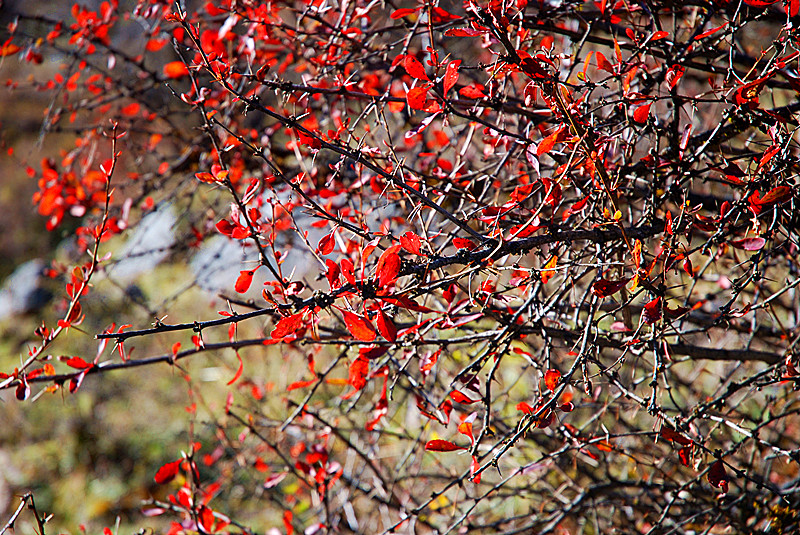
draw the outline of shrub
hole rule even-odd
[[[798,526],[798,319],[798,49],[796,2],[550,2],[430,3],[220,1],[183,8],[154,0],[123,8],[114,0],[92,8],[75,4],[64,21],[19,8],[1,50],[5,60],[24,64],[9,90],[47,94],[42,136],[65,132],[75,141],[61,156],[32,162],[8,149],[39,186],[33,200],[49,231],[64,232],[80,260],[54,264],[47,273],[66,284],[58,320],[40,325],[21,365],[4,373],[0,386],[24,403],[33,396],[81,396],[87,384],[151,369],[178,372],[192,387],[187,448],[150,469],[156,487],[143,507],[169,533],[340,532],[591,533],[790,532]],[[94,283],[131,283],[115,271],[127,258],[156,253],[122,244],[157,210],[171,210],[178,218],[153,266],[190,262],[214,243],[222,247],[225,310],[213,317],[198,304],[176,320],[121,326],[113,311],[102,312],[97,353],[52,357],[66,331],[86,328]],[[203,354],[237,364],[214,388],[194,379]],[[132,284],[126,295],[161,319],[173,302],[149,299]],[[192,285],[215,288],[195,270]],[[139,340],[148,354],[127,352]],[[256,374],[267,358],[270,377]]]

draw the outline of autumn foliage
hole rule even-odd
[[[212,356],[226,362],[219,389],[186,410],[192,441],[149,471],[155,488],[129,522],[171,533],[794,533],[800,524],[800,430],[798,354],[800,339],[800,199],[798,130],[800,47],[796,1],[628,2],[494,0],[409,3],[233,0],[119,3],[115,0],[92,8],[76,4],[63,22],[19,7],[0,50],[4,62],[20,62],[26,75],[7,81],[6,91],[48,95],[41,135],[70,135],[61,158],[32,159],[4,140],[5,153],[38,185],[32,208],[77,251],[71,266],[56,260],[46,273],[65,290],[53,306],[59,317],[36,328],[18,367],[0,371],[0,387],[8,403],[56,403],[114,375],[156,370],[202,394],[195,363]],[[234,244],[250,259],[226,258],[234,273],[214,298],[218,314],[198,303],[194,317],[168,317],[170,304],[146,303],[158,320],[122,325],[123,318],[92,316],[94,285],[113,278],[121,244],[153,210],[167,206],[180,213],[179,238],[164,262],[183,263],[215,239]],[[96,340],[96,353],[62,356],[62,339],[76,331]],[[252,370],[266,360],[274,373],[267,379]]]

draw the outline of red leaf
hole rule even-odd
[[[538,59],[530,57],[525,57],[520,64],[520,66],[524,72],[534,79],[550,78],[549,72],[542,68]]]
[[[296,331],[301,327],[303,320],[303,314],[302,312],[281,319],[276,325],[274,330],[272,331],[271,336],[274,339],[279,339],[294,333]]]
[[[475,99],[488,98],[488,95],[484,91],[484,86],[480,84],[471,84],[471,85],[464,87],[459,90],[459,93],[462,97],[470,99]]]
[[[262,487],[266,489],[272,488],[276,486],[287,476],[287,472],[282,472],[276,473],[267,477]]]
[[[82,383],[86,374],[85,370],[77,375],[71,378],[68,389],[70,393],[74,393],[78,390]]]
[[[243,362],[241,357],[238,351],[236,351],[236,356],[238,360],[239,365],[237,371],[233,377],[230,381],[226,383],[227,386],[231,385],[237,381],[241,377],[243,370]]]
[[[548,153],[554,146],[558,139],[561,134],[563,127],[559,127],[551,134],[542,140],[537,147],[536,152],[538,156]]]
[[[409,252],[413,254],[420,255],[421,243],[420,237],[413,232],[407,231],[400,239],[400,244],[402,248]]]
[[[357,358],[349,365],[348,383],[357,390],[362,389],[366,384],[366,377],[369,371],[369,361],[364,355],[359,354]]]
[[[235,291],[239,293],[243,293],[247,292],[251,285],[254,273],[256,272],[258,268],[251,270],[247,270],[241,271],[239,276],[235,284]]]
[[[661,430],[659,431],[659,435],[663,438],[677,443],[683,446],[688,446],[692,444],[691,440],[670,428],[666,426],[662,426]]]
[[[366,318],[345,310],[340,310],[343,314],[345,323],[349,332],[357,339],[362,341],[371,342],[376,339],[376,332],[371,322]]]
[[[398,19],[415,13],[417,9],[405,8],[394,10],[390,16],[391,19]]]
[[[380,287],[385,287],[395,280],[400,272],[401,260],[397,252],[401,246],[399,245],[393,245],[384,251],[377,262],[376,273],[377,280]]]
[[[479,30],[468,28],[451,28],[445,31],[444,35],[450,37],[473,37],[483,35],[489,32],[486,30]]]
[[[29,384],[25,375],[23,374],[20,379],[20,381],[15,391],[15,396],[19,401],[23,401],[27,399],[30,395],[31,391]]]
[[[458,249],[465,249],[472,250],[477,247],[470,239],[455,237],[457,238],[453,238],[453,245]]]
[[[321,238],[318,244],[318,249],[321,254],[324,255],[330,254],[334,248],[335,242],[334,231]]]
[[[597,64],[598,68],[602,69],[610,73],[610,74],[614,74],[614,69],[612,64],[608,60],[601,52],[597,52],[596,55]]]
[[[436,112],[422,120],[417,126],[408,131],[404,135],[404,139],[408,140],[424,131],[430,124],[439,114],[441,112]]]
[[[376,321],[378,330],[385,339],[391,342],[395,342],[397,339],[397,329],[393,322],[382,310],[378,310],[377,320]]]
[[[646,304],[645,304],[643,309],[642,316],[642,321],[650,325],[651,325],[658,321],[662,316],[662,310],[661,301],[660,297],[657,297]]]
[[[458,69],[461,63],[461,60],[454,60],[447,65],[446,70],[444,77],[443,83],[444,93],[446,95],[458,81],[459,75]]]
[[[405,296],[401,296],[396,298],[384,297],[379,298],[385,302],[409,310],[417,312],[432,312],[432,309],[419,304],[409,298]]]
[[[429,89],[428,85],[421,86],[410,89],[407,94],[407,103],[410,108],[420,110],[424,109],[427,98],[427,94]]]
[[[546,284],[556,273],[555,269],[557,265],[558,257],[553,255],[548,261],[542,268],[540,272],[540,277],[543,284]]]
[[[354,272],[354,266],[352,261],[346,257],[341,260],[341,272],[344,277],[350,284],[355,285],[356,283]]]
[[[459,433],[463,434],[469,437],[471,443],[474,443],[473,430],[473,426],[471,421],[465,421],[460,423],[457,429]]]
[[[731,245],[736,248],[745,250],[750,251],[757,251],[763,248],[767,241],[763,238],[757,237],[752,238],[746,238],[738,240],[731,242]]]
[[[21,46],[20,48],[17,44],[10,43],[11,39],[8,39],[0,48],[0,57],[5,57],[16,53],[21,50]]]
[[[649,114],[651,103],[649,103],[638,107],[634,110],[633,115],[633,120],[638,123],[646,123],[649,116]]]
[[[314,379],[302,381],[299,381],[292,383],[287,387],[287,391],[291,391],[293,390],[310,386],[317,382],[318,379]]]
[[[168,463],[159,468],[155,475],[154,479],[157,484],[165,484],[173,480],[178,473],[180,466],[183,461],[179,460]]]
[[[680,448],[678,453],[681,464],[688,467],[691,466],[691,454],[692,448],[688,446]]]
[[[544,376],[545,386],[551,391],[555,391],[561,379],[561,375],[560,371],[553,369],[547,370]]]
[[[429,451],[442,452],[447,452],[459,450],[465,449],[451,442],[444,440],[431,440],[426,443],[425,449]]]
[[[457,402],[461,404],[472,404],[481,401],[480,399],[472,399],[468,397],[460,391],[454,390],[449,394],[452,399]]]
[[[477,484],[481,482],[481,474],[475,474],[480,468],[480,464],[478,461],[477,457],[473,456],[471,465],[470,470],[470,475],[473,482]]]
[[[592,287],[592,292],[597,296],[603,298],[611,296],[621,290],[627,283],[631,279],[624,279],[617,281],[611,281],[601,278],[595,282]]]
[[[425,71],[424,67],[418,59],[411,54],[405,56],[404,60],[403,65],[407,73],[414,78],[420,80],[430,81]]]
[[[744,0],[744,3],[750,6],[758,8],[763,8],[775,4],[780,0]]]
[[[81,358],[76,356],[77,357],[72,357],[65,360],[65,363],[69,366],[73,368],[80,369],[87,369],[93,366],[92,364],[88,363]]]
[[[749,199],[751,204],[755,206],[762,207],[778,203],[782,203],[787,201],[792,198],[792,191],[791,187],[785,186],[780,186],[771,190],[762,197],[758,192],[754,192]]]
[[[340,286],[340,279],[339,281],[340,270],[339,266],[333,261],[329,259],[326,259],[326,277],[329,283],[330,288],[334,289]]]
[[[534,412],[534,408],[532,407],[528,404],[524,402],[521,402],[517,404],[516,409],[526,414],[531,414]]]
[[[164,65],[163,69],[164,75],[168,78],[173,79],[180,78],[189,74],[188,69],[184,63],[180,61],[174,61]]]
[[[728,480],[724,465],[721,460],[717,460],[709,469],[707,476],[708,480],[711,485],[722,489],[723,493],[728,493]]]

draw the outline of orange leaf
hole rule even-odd
[[[551,391],[555,391],[558,384],[561,379],[561,375],[560,371],[553,369],[549,369],[545,374],[544,379],[546,387]]]
[[[447,452],[465,449],[451,442],[444,440],[431,440],[426,443],[425,449],[429,451],[443,452]]]
[[[231,385],[237,381],[241,377],[243,370],[243,362],[241,357],[238,351],[236,351],[236,356],[238,360],[239,365],[237,371],[233,377],[230,381],[226,383],[227,386]]]
[[[16,53],[21,50],[21,47],[10,42],[12,40],[9,38],[0,48],[0,57],[5,57]]]
[[[370,321],[366,318],[345,310],[342,310],[344,320],[348,330],[353,336],[355,338],[362,341],[371,342],[375,340],[376,336],[376,332],[374,327]]]
[[[465,421],[460,423],[458,427],[458,432],[467,436],[470,438],[471,442],[474,441],[473,434],[473,426],[471,421]]]
[[[555,269],[557,264],[558,256],[553,255],[549,261],[543,267],[540,273],[541,280],[543,284],[546,284],[556,273]]]
[[[163,70],[164,74],[167,78],[174,79],[180,78],[184,76],[188,75],[189,71],[186,65],[181,61],[174,61],[164,65]]]

